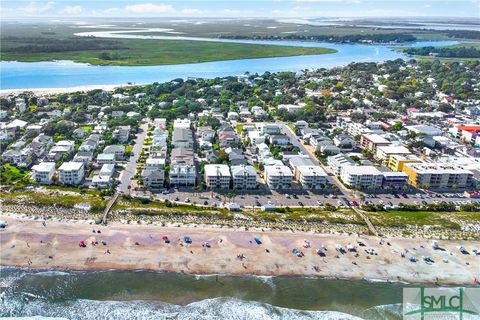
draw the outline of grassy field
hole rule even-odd
[[[440,212],[418,211],[389,210],[384,212],[367,212],[366,214],[375,226],[397,227],[414,226],[439,226],[451,229],[455,229],[460,230],[460,222],[479,223],[480,221],[480,212]]]
[[[313,48],[247,44],[225,43],[190,41],[160,40],[121,40],[129,49],[108,50],[99,52],[91,50],[37,53],[27,53],[18,51],[8,52],[2,52],[2,60],[11,61],[22,61],[27,62],[61,60],[69,60],[97,65],[112,65],[135,66],[180,64],[228,60],[307,55],[313,55],[335,53],[336,50],[324,48]],[[116,58],[110,59],[102,59],[100,54],[104,52]],[[8,40],[1,44],[9,45]]]
[[[23,185],[29,181],[28,172],[18,168],[9,164],[5,164],[5,165],[0,166],[0,182],[1,184],[10,185],[17,185],[15,184]]]
[[[69,60],[97,65],[112,65],[133,66],[179,64],[239,59],[246,59],[336,53],[334,49],[247,44],[172,40],[111,39],[99,39],[106,45],[101,45],[89,47],[89,43],[94,43],[94,39],[74,36],[74,33],[84,31],[92,31],[92,29],[74,28],[70,25],[32,24],[19,25],[9,24],[2,24],[1,59],[7,61],[23,61],[27,62],[61,60]],[[76,44],[80,50],[75,51]]]

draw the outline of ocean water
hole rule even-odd
[[[23,270],[3,267],[0,271],[0,317],[35,319],[57,318],[62,319],[191,319],[199,320],[222,319],[268,320],[273,319],[297,320],[304,319],[401,319],[402,284],[356,281],[295,277],[269,277],[197,276],[172,273],[107,271],[103,272],[67,272]]]

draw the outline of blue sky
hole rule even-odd
[[[34,17],[163,17],[214,17],[218,18],[241,17],[267,17],[274,18],[285,17],[296,18],[319,17],[387,17],[392,16],[441,17],[480,17],[480,0],[452,0],[448,1],[434,0],[424,0],[420,1],[408,0],[269,0],[257,1],[249,0],[237,1],[201,0],[179,1],[145,0],[124,1],[110,0],[46,0],[42,1],[10,0],[0,0],[1,18]]]

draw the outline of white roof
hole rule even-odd
[[[28,123],[28,122],[17,119],[16,119],[12,121],[5,127],[9,128],[13,128],[18,127],[22,128],[26,126]]]
[[[233,166],[231,167],[231,171],[233,176],[238,175],[246,175],[244,174],[251,175],[256,175],[256,171],[254,167],[250,165],[236,165],[238,166]]]
[[[33,166],[32,169],[33,171],[44,172],[51,172],[49,171],[55,170],[55,165],[57,165],[53,162],[42,162],[38,164]]]
[[[363,134],[364,137],[373,143],[377,144],[382,143],[389,143],[391,142],[381,136],[377,134]]]
[[[59,170],[68,171],[76,171],[82,169],[84,165],[83,162],[65,162],[60,166]]]
[[[342,172],[343,172],[350,175],[382,175],[382,174],[378,169],[373,166],[360,166],[348,165],[342,167]]]
[[[229,166],[224,164],[209,164],[205,165],[204,170],[206,176],[230,176],[230,173]]]
[[[467,170],[460,166],[454,164],[438,163],[409,163],[405,165],[413,169],[418,173],[427,174],[473,174],[471,171]]]
[[[387,154],[410,154],[411,152],[406,147],[402,146],[380,146],[376,149],[383,152]]]
[[[265,167],[265,173],[269,176],[292,176],[293,178],[293,174],[289,167],[288,167],[284,165],[271,165]]]
[[[296,169],[300,172],[302,176],[327,176],[327,174],[320,166],[310,165],[303,165],[301,166],[297,166]]]

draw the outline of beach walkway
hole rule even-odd
[[[368,227],[370,231],[373,235],[378,236],[378,233],[373,225],[369,219],[361,210],[354,206],[350,207],[364,220]]]
[[[102,218],[100,222],[101,224],[106,225],[107,221],[107,217],[109,212],[113,206],[116,202],[118,198],[119,194],[117,193],[115,193],[109,201],[105,209],[104,210]]]

